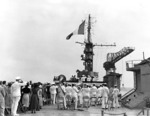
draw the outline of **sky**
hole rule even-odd
[[[59,76],[57,75],[63,74],[69,79],[72,75],[76,74],[76,69],[82,70],[84,69],[83,64],[81,60],[81,54],[83,54],[84,46],[75,43],[76,41],[83,42],[86,36],[80,35],[76,35],[72,36],[70,40],[66,40],[66,36],[75,30],[84,19],[87,19],[88,15],[91,14],[92,20],[92,39],[93,43],[102,44],[112,44],[115,42],[117,46],[115,47],[94,47],[94,71],[99,72],[99,80],[102,80],[106,72],[103,67],[103,63],[106,61],[106,57],[107,53],[113,53],[117,52],[124,47],[134,47],[135,51],[116,63],[117,72],[123,74],[122,78],[122,82],[127,86],[133,86],[133,73],[126,71],[126,61],[133,60],[139,60],[143,59],[143,51],[147,59],[150,55],[150,48],[149,44],[150,40],[150,6],[149,8],[150,2],[147,0],[78,0],[12,0],[0,0],[0,62],[0,80],[14,81],[16,76],[20,76],[25,82],[31,80],[34,82],[52,82],[54,76]]]

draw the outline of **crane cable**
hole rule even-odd
[[[123,73],[124,75],[124,70],[123,63],[124,65],[124,60],[122,58],[122,75],[120,81],[122,87],[124,84]]]
[[[97,71],[98,67],[98,63],[99,55],[99,48],[97,49],[96,58],[96,66],[95,64],[96,68],[95,70]]]

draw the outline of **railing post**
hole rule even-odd
[[[144,114],[144,108],[142,112],[143,112],[143,116]]]
[[[149,116],[149,109],[147,109],[147,116]]]
[[[105,111],[101,110],[101,116],[104,116],[104,112]]]
[[[125,112],[123,116],[127,116]]]

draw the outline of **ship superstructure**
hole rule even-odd
[[[84,69],[82,70],[77,69],[76,71],[77,73],[77,78],[74,76],[71,77],[70,81],[78,82],[78,80],[80,80],[84,77],[86,77],[85,83],[86,81],[87,83],[87,78],[92,78],[88,82],[95,83],[107,83],[107,84],[109,88],[114,87],[115,83],[120,90],[120,79],[122,74],[116,73],[116,69],[115,64],[116,63],[123,58],[129,54],[134,51],[134,49],[130,47],[125,47],[118,52],[114,53],[108,53],[107,56],[107,60],[104,64],[104,67],[106,71],[106,75],[103,77],[103,81],[94,81],[99,77],[98,72],[93,71],[93,61],[94,53],[93,48],[96,46],[107,46],[105,47],[112,46],[116,46],[116,44],[105,45],[101,44],[100,45],[96,44],[93,44],[92,40],[91,29],[92,25],[91,21],[91,17],[89,14],[87,22],[85,19],[81,24],[80,24],[78,29],[75,31],[69,34],[66,39],[69,40],[72,36],[72,35],[76,34],[80,34],[85,35],[85,39],[83,43],[81,42],[75,42],[77,43],[85,46],[84,49],[83,54],[81,56],[81,60],[83,61]],[[86,27],[88,28],[85,28]]]
[[[87,25],[87,36],[85,41],[84,42],[84,43],[79,42],[75,42],[81,44],[85,46],[83,54],[81,55],[81,59],[83,62],[84,68],[85,66],[84,70],[80,71],[78,68],[76,72],[77,72],[77,76],[80,78],[82,78],[84,76],[90,76],[92,79],[93,81],[93,78],[98,78],[98,72],[93,71],[93,58],[94,54],[93,49],[95,46],[117,46],[114,44],[106,45],[104,45],[100,44],[102,45],[94,44],[93,44],[91,36],[91,17],[89,14]]]
[[[145,107],[147,102],[150,98],[150,58],[142,60],[135,60],[126,62],[126,70],[128,71],[132,71],[134,75],[134,88],[132,89],[123,96],[122,97],[122,104],[127,107],[130,108],[141,108]]]
[[[149,58],[147,59],[146,59],[138,61],[128,61],[126,64],[126,70],[128,71],[132,71],[134,75],[134,88],[122,96],[121,100],[122,104],[123,105],[129,108],[144,108],[142,107],[146,106],[147,100],[150,100],[150,58]],[[75,42],[85,46],[84,49],[83,53],[81,56],[82,59],[81,60],[83,61],[84,69],[80,71],[79,69],[75,72],[77,72],[77,79],[74,75],[68,82],[78,83],[80,79],[84,76],[88,77],[89,76],[93,78],[97,78],[98,76],[98,72],[94,72],[93,69],[93,58],[94,54],[93,49],[95,46],[116,46],[115,44],[109,45],[100,45],[94,44],[92,43],[91,34],[91,18],[89,14],[87,25],[87,37],[84,42],[84,43],[79,42]],[[107,56],[107,60],[104,64],[103,67],[104,67],[106,71],[106,75],[103,77],[103,81],[91,81],[87,83],[86,81],[82,82],[89,84],[89,83],[93,83],[98,85],[106,82],[109,88],[114,87],[114,85],[118,85],[117,86],[120,90],[120,78],[122,74],[116,73],[116,69],[115,64],[123,58],[128,55],[134,51],[134,48],[128,47],[124,47],[124,48],[117,52],[113,53],[108,53]],[[67,39],[70,39],[71,36],[75,34],[80,34],[84,35],[85,34],[84,30],[85,25],[85,21],[83,21],[80,25],[77,31],[73,32],[67,36]],[[65,80],[64,75],[63,78],[56,78],[56,80],[62,81],[60,80]],[[63,76],[59,76],[57,77],[61,77]]]

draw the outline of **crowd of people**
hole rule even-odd
[[[11,82],[7,83],[6,81],[0,81],[0,116],[10,115],[13,116],[17,116],[18,114],[18,112],[22,112],[31,111],[31,113],[35,113],[41,109],[42,109],[43,103],[45,103],[46,99],[50,99],[50,94],[49,89],[50,85],[49,83],[43,84],[39,82],[35,83],[29,82],[23,82],[20,77],[16,77],[15,80],[15,82]]]
[[[103,109],[115,108],[119,108],[120,106],[118,100],[119,90],[116,85],[112,88],[108,88],[106,84],[103,84],[98,86],[94,84],[92,85],[83,84],[77,85],[78,84],[61,83],[51,84],[49,83],[43,84],[39,82],[37,83],[27,82],[23,82],[20,77],[16,77],[15,82],[8,83],[5,81],[0,81],[0,116],[4,116],[8,114],[12,116],[18,116],[17,112],[22,111],[22,112],[31,111],[31,113],[35,113],[41,109],[42,109],[43,105],[48,104],[59,104],[59,99],[63,97],[63,105],[65,110],[69,107],[68,104],[68,97],[72,99],[73,99],[74,105],[74,109],[77,109],[80,105],[80,107],[84,107],[85,103],[85,98],[88,98],[88,106],[90,106],[92,102],[92,98],[94,98],[94,101],[96,105],[101,105]]]
[[[114,87],[108,88],[106,84],[104,84],[97,86],[95,84],[91,85],[83,84],[79,85],[73,84],[62,83],[60,84],[53,84],[50,88],[51,94],[51,98],[53,102],[53,104],[57,103],[56,99],[57,101],[61,96],[64,100],[64,108],[67,109],[67,106],[68,98],[70,98],[74,99],[75,109],[79,108],[78,107],[78,106],[83,107],[86,105],[84,104],[88,104],[88,107],[93,104],[91,103],[94,102],[94,105],[101,105],[102,109],[103,109],[120,108],[119,101],[119,97],[120,93],[118,87],[117,89],[117,85],[114,85]]]

